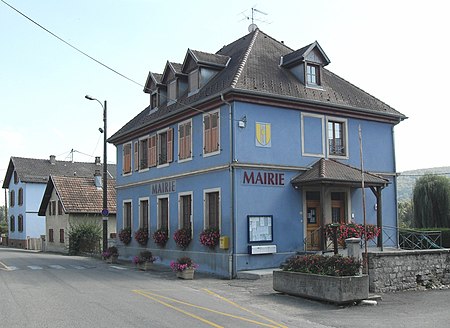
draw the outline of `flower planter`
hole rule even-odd
[[[106,258],[106,263],[112,264],[116,264],[118,261],[118,256],[111,256],[108,258]]]
[[[177,277],[181,279],[190,280],[192,280],[194,278],[194,274],[195,270],[192,268],[188,268],[182,271],[178,271],[177,273]]]
[[[144,263],[139,263],[138,265],[138,269],[142,271],[150,271],[152,269],[153,265],[153,263],[149,262],[142,262]]]
[[[340,304],[363,300],[368,298],[369,290],[369,279],[368,275],[354,276],[328,276],[295,272],[287,271],[273,271],[273,289],[280,292],[292,295],[310,298]]]

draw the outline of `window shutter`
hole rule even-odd
[[[138,141],[134,142],[134,169],[136,172],[139,168],[139,166],[138,159],[139,161],[138,154],[139,156],[138,146],[138,142],[136,142]]]
[[[207,114],[204,118],[204,152],[207,153],[211,152],[211,133],[210,116]]]
[[[156,158],[157,158],[156,138],[156,135],[154,135],[149,138],[149,158],[150,156],[149,163],[149,167],[155,167],[157,164]]]
[[[210,146],[211,148],[210,152],[217,151],[219,148],[218,130],[219,122],[218,113],[213,113],[215,114],[211,115],[211,144]]]
[[[168,163],[173,161],[173,128],[170,128],[167,133],[167,161]]]

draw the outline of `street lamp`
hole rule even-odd
[[[88,95],[84,97],[89,100],[94,100],[98,102],[102,106],[103,110],[103,123],[104,121],[103,133],[104,137],[103,148],[104,153],[103,154],[103,180],[102,184],[103,188],[103,208],[101,213],[103,218],[103,251],[106,251],[108,247],[108,214],[109,214],[107,202],[107,104],[106,99],[103,105],[99,100]]]

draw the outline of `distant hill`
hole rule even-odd
[[[397,187],[397,191],[398,201],[408,200],[412,199],[413,190],[417,179],[426,174],[432,174],[430,173],[446,176],[450,178],[450,167],[448,166],[446,167],[442,167],[422,169],[401,172],[397,179],[398,184]]]

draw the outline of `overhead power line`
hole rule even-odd
[[[63,39],[40,24],[14,7],[3,0],[0,0],[2,2],[16,12],[42,29],[70,47],[92,60],[99,64],[118,75],[142,87],[144,86],[141,83],[137,82],[121,73],[91,56],[85,52],[76,47]]]

